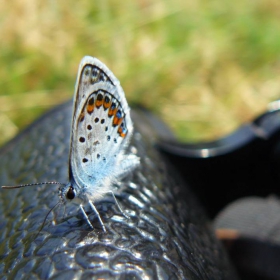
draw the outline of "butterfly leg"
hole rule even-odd
[[[99,213],[94,205],[90,200],[89,203],[93,211],[94,211],[98,218],[104,232],[106,232],[106,229],[102,220]]]
[[[111,193],[114,199],[115,203],[117,206],[119,210],[125,218],[129,219],[129,218],[124,212],[120,206],[113,192],[114,191],[110,191],[107,193]]]
[[[91,228],[94,228],[89,219],[82,205],[80,205],[80,208],[83,214],[87,221],[87,222]]]

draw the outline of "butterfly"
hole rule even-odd
[[[54,182],[37,183],[14,186],[1,186],[5,189],[18,188],[34,185],[47,184],[59,184],[63,186],[59,188],[60,203],[64,204],[74,202],[78,205],[90,227],[94,228],[84,208],[88,203],[97,216],[104,232],[106,232],[105,226],[93,202],[101,200],[106,194],[111,193],[118,208],[125,215],[121,209],[117,201],[113,191],[113,185],[119,180],[129,173],[139,165],[140,159],[134,154],[125,152],[128,146],[133,132],[133,126],[130,114],[130,109],[126,100],[124,92],[119,81],[107,67],[107,66],[97,59],[86,55],[80,62],[76,83],[74,97],[69,160],[69,182],[65,184]]]

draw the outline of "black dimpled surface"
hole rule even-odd
[[[132,142],[141,158],[141,166],[123,180],[119,185],[120,193],[117,197],[119,203],[130,219],[127,219],[121,215],[110,196],[100,203],[96,203],[108,233],[103,233],[98,221],[90,209],[86,208],[95,229],[91,230],[76,206],[61,207],[51,212],[44,227],[34,241],[34,239],[47,213],[58,201],[58,186],[36,186],[12,190],[0,190],[0,254],[1,258],[0,269],[1,279],[87,279],[96,278],[113,279],[236,279],[224,253],[209,227],[209,223],[192,195],[179,179],[176,173],[154,149],[151,135],[147,135],[154,129],[147,127],[143,130],[143,119],[136,111],[132,116],[136,129]],[[68,183],[68,165],[69,141],[72,105],[67,103],[44,116],[0,151],[0,185],[8,185],[55,180]],[[137,122],[141,123],[138,129],[145,131],[146,135],[137,132]],[[184,194],[180,191],[185,188]]]

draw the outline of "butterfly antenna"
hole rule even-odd
[[[45,218],[44,219],[44,220],[38,232],[34,238],[34,240],[36,239],[42,230],[44,226],[49,215],[54,208],[60,204],[62,203],[60,201],[54,205],[48,212]]]
[[[43,185],[47,184],[52,185],[56,184],[59,185],[63,185],[65,186],[66,184],[58,182],[42,182],[38,183],[24,184],[21,185],[11,186],[2,186],[3,189],[13,189],[25,187],[30,186]]]

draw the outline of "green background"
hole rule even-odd
[[[105,63],[120,80],[130,104],[139,103],[147,107],[164,120],[175,132],[180,139],[191,141],[215,139],[231,132],[241,124],[250,120],[265,110],[269,102],[279,98],[280,90],[280,1],[276,0],[197,1],[191,0],[182,0],[164,1],[150,0],[96,1],[78,0],[57,1],[21,0],[9,1],[0,1],[0,143],[6,142],[45,111],[67,100],[72,98],[78,65],[84,55],[95,56]]]

